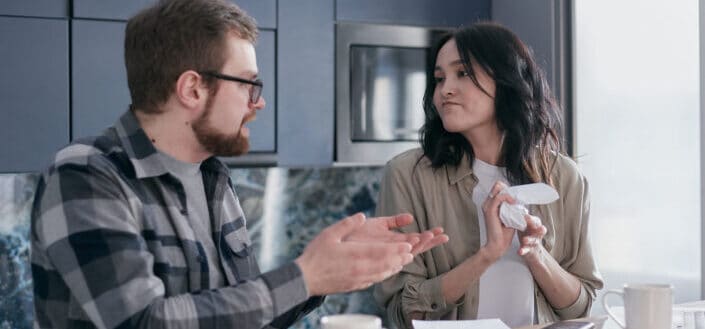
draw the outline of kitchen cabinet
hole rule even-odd
[[[69,82],[68,20],[15,17],[0,17],[0,38],[5,46],[0,47],[0,57],[4,63],[0,67],[0,108],[2,120],[0,120],[0,172],[14,172],[37,171],[49,165],[52,154],[69,141]]]
[[[557,86],[560,60],[559,59],[565,49],[557,37],[560,37],[562,19],[559,15],[561,11],[554,0],[543,0],[527,2],[518,2],[511,0],[493,0],[492,15],[494,20],[508,27],[520,37],[525,43],[531,47],[537,62],[545,71],[553,91],[558,91]]]
[[[277,149],[278,163],[284,166],[327,166],[333,162],[334,129],[334,2],[329,0],[279,1],[279,17],[277,41],[277,91],[278,109],[277,124],[278,132],[277,139],[278,145]]]
[[[8,15],[30,17],[65,18],[69,16],[69,7],[68,0],[2,0],[0,3],[0,15]]]
[[[273,29],[277,28],[277,0],[230,0],[235,3],[250,15],[257,21],[257,26],[261,29]]]
[[[123,49],[125,22],[84,20],[74,19],[72,23],[72,64],[71,68],[72,76],[72,139],[96,135],[106,128],[112,125],[128,107],[130,103],[130,98],[124,62],[124,53]]]
[[[251,128],[251,152],[268,152],[272,153],[276,151],[276,120],[277,106],[276,91],[277,87],[276,74],[276,32],[272,30],[261,30],[259,36],[256,46],[255,44],[259,74],[259,78],[264,82],[263,96],[266,102],[265,108],[257,112],[257,119],[247,125]]]
[[[80,18],[104,19],[117,20],[127,20],[144,8],[155,2],[157,0],[102,0],[98,1],[92,0],[73,0],[73,18]],[[276,28],[276,0],[239,0],[232,1],[256,19],[260,28]]]
[[[351,21],[384,24],[393,24],[438,27],[455,27],[473,22],[479,19],[488,19],[491,8],[489,0],[470,1],[466,0],[446,0],[442,1],[428,0],[336,0],[336,21]]]
[[[151,4],[157,1],[155,0],[102,0],[98,1],[92,0],[73,0],[72,2],[74,19],[75,18],[108,19],[113,20],[126,20]]]

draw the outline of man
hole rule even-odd
[[[257,32],[253,20],[235,6],[222,0],[178,0],[161,2],[132,18],[126,27],[125,56],[132,105],[113,127],[96,137],[75,142],[57,153],[53,164],[41,177],[32,214],[32,267],[35,296],[35,328],[141,328],[145,327],[236,328],[286,327],[320,303],[323,295],[362,289],[397,272],[417,254],[448,240],[440,229],[407,235],[390,230],[413,221],[409,215],[364,220],[362,215],[351,216],[322,231],[295,261],[261,275],[252,251],[245,220],[229,178],[229,170],[213,156],[232,156],[245,153],[249,146],[247,125],[264,106],[253,45]]]

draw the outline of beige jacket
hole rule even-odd
[[[450,238],[449,242],[419,255],[398,274],[376,285],[374,290],[375,300],[387,310],[388,318],[393,325],[402,328],[409,326],[408,313],[422,311],[426,320],[476,319],[478,307],[478,281],[473,284],[458,304],[446,303],[441,290],[441,276],[478,251],[480,247],[479,229],[476,205],[472,201],[472,192],[477,180],[473,174],[468,159],[464,157],[459,166],[444,166],[434,170],[430,165],[430,160],[424,156],[416,165],[423,153],[421,149],[414,149],[398,155],[387,164],[381,186],[376,214],[380,216],[406,212],[414,214],[415,224],[404,227],[403,231],[422,231],[438,226],[443,227]],[[548,231],[543,240],[544,247],[564,269],[576,276],[583,283],[577,302],[563,309],[556,309],[551,306],[535,282],[535,301],[538,323],[588,316],[596,289],[602,288],[603,283],[593,257],[588,237],[589,201],[587,182],[571,159],[559,155],[551,175],[561,199],[549,205],[531,207],[530,212],[540,217]]]

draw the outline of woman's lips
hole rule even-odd
[[[460,106],[461,104],[455,102],[449,101],[445,101],[443,102],[442,103],[442,108],[447,108],[455,106]]]

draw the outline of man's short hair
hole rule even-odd
[[[128,21],[125,34],[125,62],[130,93],[132,101],[132,107],[148,113],[159,113],[159,106],[165,103],[174,90],[176,81],[181,74],[188,70],[200,71],[209,70],[219,71],[224,65],[227,58],[226,47],[226,37],[230,32],[254,44],[257,37],[256,21],[237,6],[224,0],[161,0],[157,4],[142,11]],[[217,89],[217,80],[204,76],[205,83],[212,92]]]

